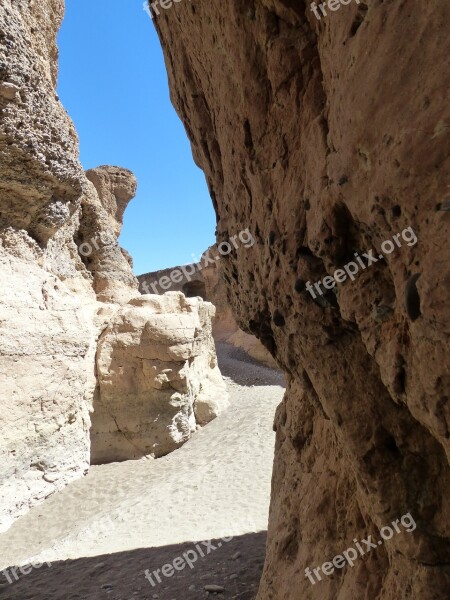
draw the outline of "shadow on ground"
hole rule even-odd
[[[215,597],[219,600],[254,600],[262,572],[265,553],[266,531],[236,537],[227,542],[219,539],[211,542],[215,549],[200,542],[191,542],[157,548],[139,549],[125,552],[53,563],[51,567],[45,565],[26,575],[21,575],[18,581],[8,585],[4,574],[0,572],[0,599],[5,600],[196,600]],[[198,557],[191,570],[186,564],[183,570],[177,571],[169,578],[159,573],[160,584],[153,575],[154,586],[146,579],[144,573],[147,568],[152,573],[189,552],[196,551]],[[222,593],[217,594],[204,591],[207,585],[217,585],[225,588]],[[198,544],[205,555],[203,559],[194,544]]]

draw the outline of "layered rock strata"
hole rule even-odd
[[[362,598],[435,600],[447,596],[450,551],[449,402],[449,223],[450,109],[443,90],[449,88],[447,6],[444,0],[426,2],[351,2],[318,21],[307,3],[288,0],[232,1],[225,3],[178,3],[153,19],[163,46],[173,102],[189,134],[195,159],[205,172],[217,217],[217,242],[228,240],[230,232],[249,227],[257,243],[222,260],[222,266],[234,314],[241,328],[258,336],[288,375],[289,387],[275,420],[277,439],[266,563],[258,600]],[[304,569],[319,567],[370,534],[380,541],[379,529],[410,512],[418,526],[413,532],[395,534],[347,568],[327,566],[312,583]],[[333,284],[333,274],[353,261],[359,273]],[[311,294],[305,286],[328,278],[320,293]],[[360,258],[371,249],[374,259],[358,268],[355,252]]]
[[[135,298],[116,312],[100,336],[96,359],[98,387],[94,400],[91,435],[93,464],[144,457],[160,457],[175,449],[188,440],[198,425],[205,425],[226,408],[228,396],[218,367],[211,329],[211,319],[214,312],[213,306],[196,298],[187,299],[181,292],[169,292],[163,296],[148,295]]]
[[[138,430],[144,451],[155,445],[165,450],[151,451],[155,455],[171,450],[188,438],[198,423],[208,422],[226,402],[210,332],[211,304],[165,300],[161,305],[161,315],[155,316],[159,299],[142,304],[128,254],[117,245],[125,207],[136,191],[136,180],[128,170],[117,167],[99,167],[84,174],[78,158],[78,140],[73,126],[56,94],[57,60],[56,36],[65,10],[62,0],[3,0],[0,10],[0,277],[3,292],[0,301],[0,389],[2,409],[0,417],[0,529],[5,529],[20,513],[87,472],[91,459],[90,435],[92,410],[97,427],[102,418],[97,400],[114,403],[113,414],[129,437]],[[123,452],[121,435],[116,449],[108,438],[106,452],[98,435],[95,439],[95,454],[116,460],[132,456]],[[158,429],[127,422],[127,416],[139,417],[144,410],[147,421],[158,419]],[[140,375],[133,385],[137,360],[149,376]],[[106,391],[111,382],[125,393],[109,395]],[[123,365],[113,373],[118,355]],[[164,334],[164,328],[172,324],[175,330]],[[179,397],[167,390],[173,384]],[[115,345],[109,342],[109,334],[116,336]],[[175,322],[184,326],[177,333]],[[160,390],[151,385],[158,379]]]

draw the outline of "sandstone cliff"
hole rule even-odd
[[[136,180],[128,170],[117,167],[100,167],[84,173],[78,159],[78,141],[73,125],[56,95],[57,53],[55,38],[63,16],[63,0],[4,0],[0,8],[0,274],[3,292],[0,301],[0,393],[2,402],[0,456],[0,530],[34,504],[88,471],[91,459],[90,414],[94,410],[93,452],[96,461],[137,457],[123,451],[123,432],[129,437],[139,436],[141,452],[156,455],[172,450],[188,438],[198,425],[210,421],[227,402],[216,361],[210,328],[212,305],[200,302],[164,301],[156,318],[158,299],[142,304],[129,257],[117,244],[126,203],[135,195]],[[100,411],[108,410],[120,425],[120,436]],[[144,414],[148,422],[158,419],[158,427],[151,429],[135,423]],[[183,323],[183,330],[162,335],[166,324]],[[105,392],[113,383],[116,392]],[[143,372],[134,372],[138,362]],[[115,370],[118,356],[122,365]]]
[[[250,250],[240,251],[223,260],[224,276],[239,326],[259,337],[288,375],[289,387],[275,420],[277,437],[267,558],[258,600],[362,598],[428,600],[447,597],[450,534],[449,421],[449,223],[450,109],[444,92],[450,85],[447,1],[349,3],[318,21],[306,2],[287,0],[230,1],[177,3],[153,20],[163,45],[173,101],[191,139],[195,159],[205,172],[218,220],[218,242],[228,239],[230,232],[249,227],[257,242]],[[339,569],[313,586],[304,570],[324,564],[354,543],[410,511],[418,525],[414,533],[395,536],[349,568]],[[375,260],[351,279],[312,295],[305,287],[330,275],[372,248]],[[387,241],[411,229],[418,239],[415,245],[409,232],[381,259]]]

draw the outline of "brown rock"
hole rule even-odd
[[[217,216],[217,242],[225,241],[233,231],[249,228],[257,242],[251,249],[238,251],[225,262],[223,270],[233,311],[241,328],[257,336],[288,374],[289,386],[276,418],[277,439],[267,559],[258,599],[289,600],[294,596],[320,600],[337,598],[430,599],[445,597],[449,586],[444,571],[449,560],[449,384],[449,256],[447,212],[435,209],[448,194],[450,108],[441,90],[449,88],[450,74],[444,69],[450,49],[446,27],[447,5],[441,0],[424,3],[350,3],[318,22],[306,3],[278,0],[244,3],[233,0],[229,3],[181,3],[154,20],[165,54],[173,102],[188,131],[196,161],[205,172]],[[350,568],[342,569],[312,586],[303,570],[319,566],[363,538],[398,518],[410,511],[417,523],[415,532],[396,535]],[[314,300],[303,286],[323,279],[372,247],[379,257],[382,243],[406,232],[390,254]],[[390,318],[374,319],[373,305],[393,308]],[[412,275],[421,272],[420,278],[405,290]],[[407,229],[411,227],[419,242],[414,245]]]

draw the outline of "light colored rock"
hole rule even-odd
[[[211,334],[211,318],[214,310],[212,305],[197,299],[186,299],[181,292],[170,292],[163,296],[144,296],[133,301],[116,312],[99,339],[97,357],[98,389],[95,396],[91,435],[93,464],[137,458],[144,456],[159,457],[177,448],[195,432],[197,424],[206,424],[226,408],[228,402],[226,389],[217,366],[215,350]]]
[[[89,408],[94,388],[95,331],[92,321],[95,296],[73,242],[84,177],[78,158],[77,136],[70,120],[55,96],[57,66],[55,37],[63,15],[63,3],[58,0],[47,2],[29,2],[5,0],[0,7],[0,28],[3,37],[0,46],[1,80],[0,107],[2,111],[0,123],[0,279],[2,286],[0,301],[0,396],[2,409],[0,417],[0,529],[5,529],[15,517],[25,512],[32,505],[86,472],[89,465]]]
[[[0,7],[0,275],[2,290],[0,301],[0,531],[28,508],[87,472],[90,462],[90,413],[93,409],[95,423],[100,421],[97,398],[108,398],[108,384],[127,391],[126,402],[115,396],[115,415],[128,420],[120,426],[133,433],[140,429],[140,440],[158,456],[185,441],[198,425],[211,419],[227,402],[220,396],[221,382],[210,337],[211,306],[168,299],[142,305],[130,258],[117,242],[126,205],[135,194],[137,180],[124,168],[103,166],[84,173],[78,157],[78,139],[72,123],[56,95],[57,59],[56,37],[64,12],[63,0],[3,0]],[[135,423],[143,415],[138,404],[146,396],[148,408],[157,398],[164,407],[155,430]],[[121,337],[122,346],[114,346],[111,334],[119,330],[121,321],[128,330]],[[95,360],[99,335],[101,380],[97,385]],[[137,386],[132,367],[145,363],[146,369]],[[96,436],[95,453],[107,453]],[[108,347],[111,353],[110,363],[117,371],[108,372]],[[118,357],[129,368],[122,369],[113,361]],[[140,359],[153,353],[157,357],[153,362]],[[157,430],[164,443],[152,437]],[[125,305],[138,296],[137,304]]]
[[[223,593],[225,590],[225,588],[221,586],[213,584],[209,585],[206,585],[204,588],[205,591],[211,593]]]
[[[80,254],[87,270],[92,274],[93,284],[98,300],[108,302],[126,303],[129,299],[137,295],[137,281],[132,272],[132,261],[118,244],[117,239],[121,230],[124,211],[130,200],[134,197],[137,187],[136,177],[128,170],[120,167],[103,166],[85,172],[88,179],[85,195],[82,200],[79,226],[76,239]]]
[[[11,83],[6,82],[2,82],[1,84],[0,82],[0,96],[5,99],[8,100],[13,100],[16,98],[17,94],[19,91],[19,87]]]
[[[95,387],[93,363],[95,354],[95,331],[92,325],[94,294],[89,304],[86,296],[75,296],[63,282],[31,260],[6,252],[0,236],[0,269],[3,293],[0,298],[0,390],[2,409],[0,416],[0,529],[5,529],[11,522],[13,517],[25,512],[32,503],[43,499],[75,478],[87,472],[89,465],[89,402]]]

